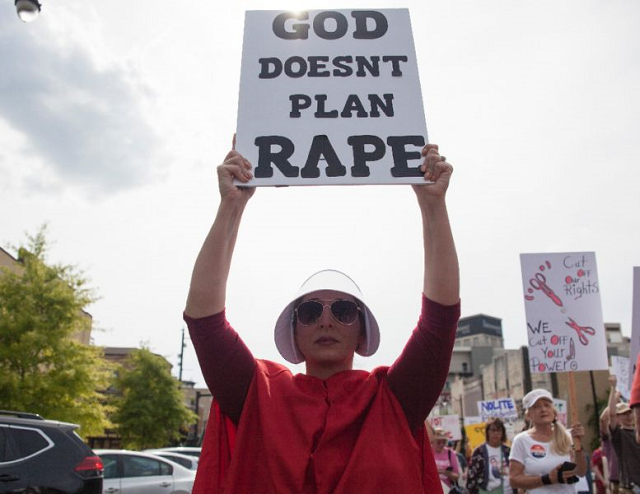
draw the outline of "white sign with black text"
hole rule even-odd
[[[248,186],[423,183],[421,148],[428,142],[417,63],[408,9],[379,9],[375,10],[312,10],[300,12],[268,11],[246,11],[237,126],[236,149],[253,164],[254,177]]]

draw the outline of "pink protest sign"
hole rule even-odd
[[[568,253],[520,254],[528,338],[530,372],[559,372],[608,369],[606,349],[606,339],[603,321],[595,254],[591,252]]]

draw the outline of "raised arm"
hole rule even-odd
[[[422,168],[426,179],[434,183],[413,186],[422,213],[424,255],[423,302],[422,313],[417,326],[400,356],[390,368],[387,377],[389,385],[402,407],[411,428],[421,426],[439,396],[447,377],[459,314],[459,278],[458,261],[445,203],[445,196],[453,169],[439,154],[437,145],[428,145],[421,151],[425,158]]]
[[[233,182],[234,177],[241,182],[246,182],[252,177],[250,163],[233,149],[227,155],[224,162],[217,169],[220,197],[220,202],[216,218],[206,238],[195,263],[185,310],[185,314],[193,318],[203,317],[221,312],[225,308],[227,282],[233,252],[242,215],[248,201],[254,193],[254,188],[237,187]]]
[[[220,195],[220,203],[216,217],[197,258],[193,271],[185,312],[185,317],[204,377],[211,392],[219,404],[221,410],[238,425],[247,390],[253,375],[255,362],[251,353],[226,320],[224,312],[227,280],[241,218],[248,201],[255,189],[234,186],[233,178],[245,183],[251,177],[250,164],[233,149],[217,169]]]
[[[619,423],[616,411],[616,405],[618,402],[618,393],[616,390],[617,379],[615,375],[609,375],[610,392],[608,405],[609,430],[615,430]]]
[[[605,407],[600,416],[599,419],[600,434],[603,435],[609,435],[609,411],[608,407],[609,406]]]
[[[445,197],[453,169],[438,152],[438,145],[430,144],[423,149],[422,153],[425,159],[421,168],[425,175],[425,179],[434,182],[430,184],[412,186],[417,197],[422,216],[424,251],[424,272],[423,293],[429,299],[444,305],[453,305],[459,301],[459,271],[457,255],[452,234],[445,201]]]

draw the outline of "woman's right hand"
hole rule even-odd
[[[233,148],[227,155],[223,163],[217,167],[218,182],[221,201],[242,201],[246,203],[255,192],[255,187],[247,187],[237,186],[234,182],[234,178],[243,183],[248,182],[253,176],[250,162]]]
[[[559,463],[554,469],[549,472],[549,477],[552,484],[560,483],[559,480],[558,473],[563,465]],[[577,469],[573,469],[571,470],[563,471],[561,475],[564,480],[563,483],[567,483],[567,480],[572,477],[577,476]]]

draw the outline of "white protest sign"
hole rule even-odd
[[[408,9],[379,9],[375,10],[312,10],[300,12],[266,11],[246,11],[237,126],[236,149],[253,164],[253,177],[249,186],[423,183],[421,149],[428,142],[417,63]]]
[[[483,422],[490,418],[495,417],[502,419],[503,421],[516,420],[518,415],[515,403],[512,398],[502,398],[500,399],[479,401],[477,402],[478,410]]]
[[[528,334],[529,363],[531,372],[558,372],[608,369],[605,334],[595,256],[593,252],[520,254],[521,261],[526,318]]]
[[[631,350],[629,366],[629,376],[634,376],[635,368],[640,350],[640,267],[633,267],[633,297],[631,343]]]
[[[459,415],[455,414],[450,415],[434,415],[428,419],[433,428],[440,428],[444,430],[451,441],[461,440],[462,438]]]
[[[557,412],[557,418],[559,422],[566,426],[567,424],[567,401],[561,399],[553,398],[553,403],[555,408]]]
[[[483,422],[482,418],[479,416],[465,416],[463,419],[464,426],[469,425],[479,424]]]
[[[627,402],[629,400],[630,394],[631,381],[629,372],[630,368],[629,363],[630,359],[626,357],[616,356],[611,356],[612,374],[616,376],[617,379],[616,388]]]

